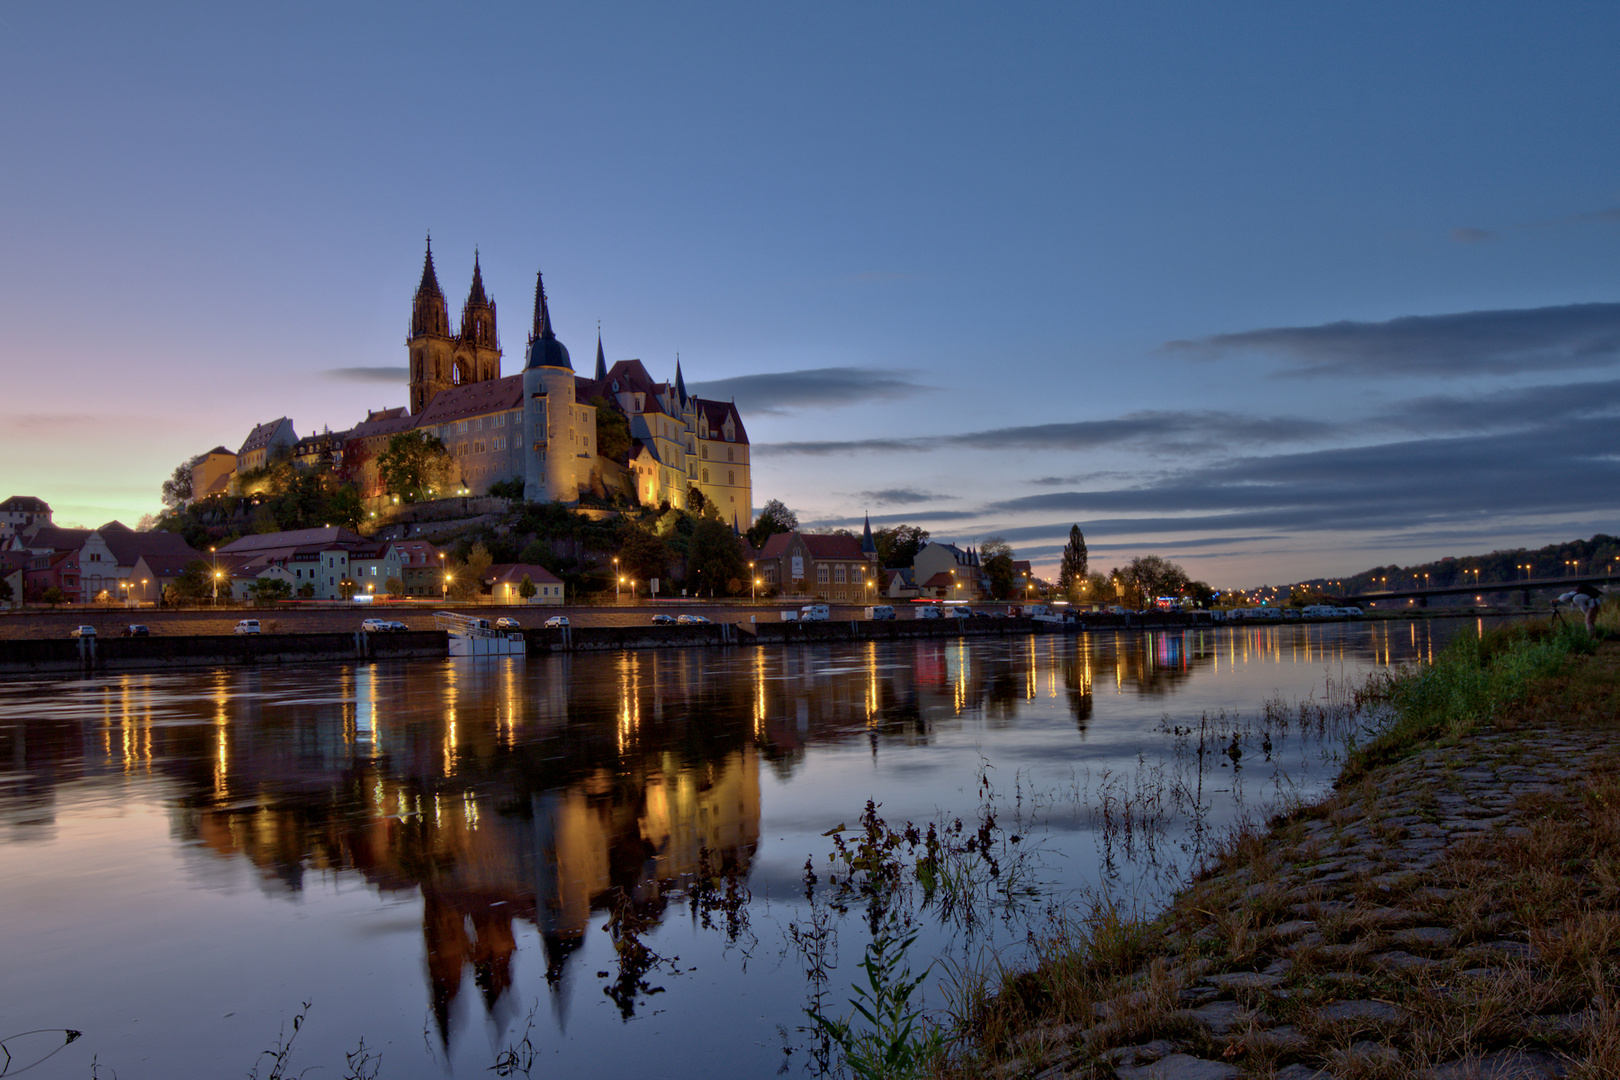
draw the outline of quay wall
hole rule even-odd
[[[411,630],[384,634],[338,631],[296,633],[155,635],[150,637],[38,638],[0,638],[0,677],[203,667],[442,658],[448,654],[446,633],[436,630]],[[1124,616],[1089,615],[1082,623],[1065,626],[1024,619],[848,620],[658,625],[578,626],[560,629],[532,628],[523,630],[529,653],[798,644],[1016,636],[1089,630],[1179,628],[1196,624],[1187,615],[1155,614]]]

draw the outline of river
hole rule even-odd
[[[857,826],[869,798],[887,825],[976,829],[992,814],[998,878],[977,877],[981,903],[950,913],[919,895],[892,903],[920,928],[916,967],[941,954],[969,964],[993,951],[1013,963],[1028,928],[1096,889],[1149,906],[1195,864],[1211,831],[1330,783],[1346,726],[1314,711],[1379,666],[1427,657],[1472,618],[883,644],[652,651],[616,654],[247,669],[4,683],[0,694],[0,1039],[29,1076],[146,1078],[269,1075],[276,1062],[258,1054],[290,1043],[285,1075],[478,1076],[501,1064],[545,1075],[676,1077],[803,1075],[816,1069],[804,1008],[817,988],[830,1013],[841,1015],[871,926],[862,896],[838,898],[831,829]],[[938,976],[926,987],[931,1008],[949,999]],[[714,883],[702,905],[691,896],[694,879]]]

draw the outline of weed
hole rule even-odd
[[[859,1080],[896,1080],[924,1076],[945,1051],[945,1036],[940,1029],[928,1023],[912,999],[930,969],[914,976],[905,960],[918,935],[891,915],[880,923],[860,965],[866,975],[865,984],[854,983],[853,1014],[844,1020],[832,1019],[819,1010],[806,1010],[815,1025],[835,1043],[850,1073]],[[857,1026],[856,1017],[865,1022]]]

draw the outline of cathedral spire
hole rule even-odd
[[[485,293],[481,277],[481,270],[478,250],[475,246],[475,261],[473,277],[468,299],[468,304],[485,304],[489,302]]]
[[[431,238],[430,233],[427,238],[426,249],[422,278],[416,294],[418,298],[427,297],[435,297],[443,301],[443,294],[436,277],[431,250]]]
[[[596,364],[594,376],[595,381],[600,382],[605,381],[607,372],[605,361],[605,357],[599,328],[597,353],[596,358]]]
[[[869,512],[865,517],[865,522],[861,548],[863,555],[874,558],[878,552],[870,525]]]
[[[678,401],[681,408],[685,408],[688,401],[688,396],[685,387],[679,357],[677,353],[676,386]]]
[[[475,262],[472,283],[463,310],[460,335],[462,340],[475,345],[493,349],[498,347],[496,328],[495,303],[487,297],[482,281],[479,254],[475,247]],[[479,378],[494,377],[490,374],[480,373]]]
[[[530,342],[542,338],[555,338],[551,325],[546,295],[544,289],[542,272],[537,271],[537,277],[534,308],[534,321]]]

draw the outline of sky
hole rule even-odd
[[[810,528],[911,524],[964,546],[998,535],[1051,575],[1074,523],[1100,569],[1159,554],[1220,588],[1346,575],[1372,567],[1620,532],[1620,69],[1620,4],[1344,3],[928,4],[147,4],[0,4],[0,493],[43,497],[60,523],[94,526],[159,510],[161,483],[181,461],[285,414],[301,436],[406,403],[405,336],[427,235],[454,316],[477,254],[499,312],[505,374],[520,371],[536,270],[544,271],[554,328],[584,369],[600,334],[608,361],[639,357],[656,378],[673,378],[677,358],[693,393],[738,402],[753,448],[755,505],[779,498]]]

